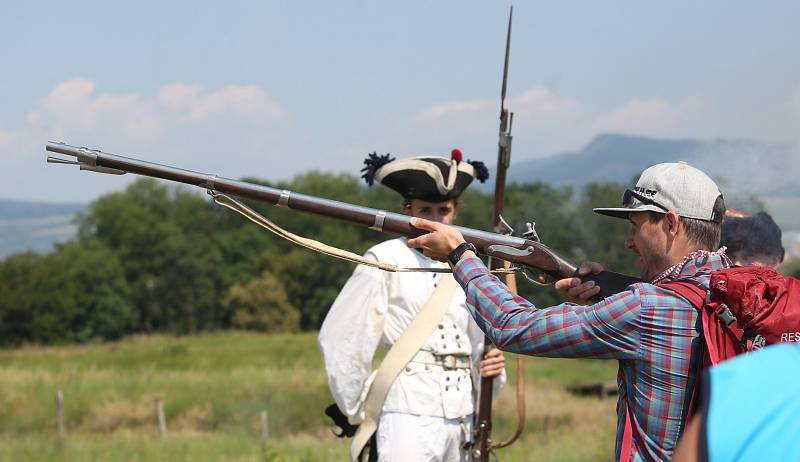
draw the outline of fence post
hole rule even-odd
[[[548,439],[548,433],[549,429],[550,417],[549,415],[545,414],[543,418],[543,435],[544,439]]]
[[[155,396],[154,399],[155,410],[155,414],[159,431],[160,436],[162,440],[166,439],[167,435],[166,421],[165,417],[163,404],[163,400],[161,396]]]
[[[268,425],[268,413],[265,409],[260,412],[261,436],[262,442],[266,442],[268,438],[269,434]]]
[[[63,450],[65,446],[65,432],[64,416],[63,393],[60,389],[56,393],[56,419],[58,439],[58,446],[59,450]]]

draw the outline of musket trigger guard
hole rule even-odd
[[[544,286],[550,286],[553,284],[549,283],[544,283],[538,280],[538,278],[534,278],[529,275],[527,269],[523,267],[519,270],[525,278],[531,283],[535,285]]]
[[[279,198],[277,203],[275,204],[278,208],[279,207],[289,208],[289,200],[291,193],[291,191],[287,190],[282,190]]]
[[[376,213],[373,225],[368,228],[382,233],[386,215],[386,211],[380,210]]]

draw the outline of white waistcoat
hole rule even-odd
[[[390,348],[431,296],[437,282],[441,276],[437,273],[393,273],[359,265],[341,291],[324,320],[318,339],[323,355],[331,392],[337,404],[354,425],[363,420],[362,408],[364,399],[374,376],[372,364],[374,354],[379,346]],[[471,372],[464,369],[444,370],[439,366],[410,362],[391,386],[382,410],[437,417],[456,418],[473,414],[473,380],[477,381],[477,366]],[[463,290],[458,289],[442,320],[421,349],[436,354],[459,354],[470,355],[475,366],[483,351],[483,336],[465,308],[465,296]],[[366,252],[365,256],[384,262],[407,267],[446,267],[446,264],[432,260],[406,246],[406,239],[400,238],[378,244]],[[504,373],[495,383],[500,387],[505,380]]]

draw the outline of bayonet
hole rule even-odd
[[[506,176],[510,163],[512,140],[513,113],[506,108],[513,10],[511,5],[509,13],[501,89],[498,142],[498,153],[495,177],[493,220],[493,232],[502,234],[511,235],[513,230],[503,217]],[[474,442],[469,454],[474,462],[487,462],[493,449],[509,445],[521,434],[524,423],[524,407],[523,382],[517,381],[517,398],[520,415],[518,422],[518,429],[509,441],[494,445],[491,438],[492,422],[493,377],[481,377],[480,391],[474,425]],[[488,266],[493,269],[497,264],[506,265],[502,260],[492,260],[502,254],[518,257],[529,256],[536,250],[532,247],[513,248],[500,244],[488,246],[486,253],[489,257]],[[508,274],[505,283],[516,293],[516,281],[513,274]],[[484,337],[484,353],[490,351],[493,347],[489,338]],[[523,366],[521,358],[517,357],[518,377],[523,378]]]

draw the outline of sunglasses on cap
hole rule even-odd
[[[654,205],[668,213],[669,209],[653,199],[631,189],[626,189],[623,195],[622,202],[623,207],[630,207],[633,205],[634,199],[644,204],[650,205]]]

